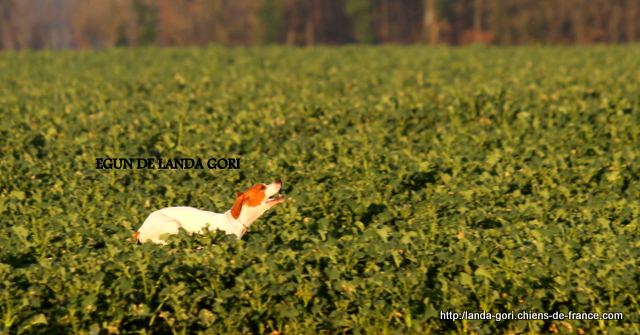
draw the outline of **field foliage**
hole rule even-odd
[[[639,333],[640,289],[640,50],[638,46],[560,48],[539,47],[493,48],[359,47],[278,48],[238,48],[109,50],[90,52],[25,52],[0,55],[0,333],[13,334],[446,334]],[[132,236],[151,211],[171,205],[187,205],[220,212],[232,207],[235,192],[281,178],[288,200],[260,218],[241,241],[221,233],[198,236],[178,235],[166,246],[134,244]],[[241,170],[97,170],[95,159],[109,157],[241,158]],[[624,321],[582,320],[442,320],[439,312],[623,312]]]

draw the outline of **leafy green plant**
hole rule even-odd
[[[640,243],[639,225],[640,49],[636,46],[573,48],[487,48],[357,47],[292,49],[283,47],[104,50],[97,52],[29,52],[0,54],[0,237],[0,332],[10,334],[337,334],[637,333]],[[277,178],[283,179],[288,201],[262,216],[241,241],[221,233],[169,236],[169,245],[135,244],[132,235],[151,211],[168,206],[187,205],[220,212],[232,207],[235,192]],[[242,158],[240,170],[97,170],[95,160],[106,157]],[[624,312],[625,320],[444,320],[439,313],[444,312]]]

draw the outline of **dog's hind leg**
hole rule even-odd
[[[182,225],[179,221],[161,213],[154,215],[152,215],[146,220],[141,228],[139,229],[138,240],[143,243],[149,240],[155,243],[166,245],[167,244],[164,240],[160,239],[160,236],[167,233],[172,234],[177,234]]]

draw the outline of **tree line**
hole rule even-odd
[[[640,38],[640,0],[181,0],[0,0],[0,49],[91,48],[150,45],[175,46],[220,44],[232,46],[242,45],[281,44],[304,46],[322,44],[328,45],[351,43],[384,44],[388,43],[407,44],[413,43],[457,45],[476,43],[504,45],[535,44],[581,44],[637,42]]]

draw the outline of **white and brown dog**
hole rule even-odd
[[[260,183],[253,186],[246,191],[237,193],[236,201],[231,209],[221,214],[190,207],[169,207],[151,213],[133,237],[143,243],[149,240],[156,243],[167,244],[164,240],[160,239],[161,235],[168,233],[177,234],[180,227],[191,233],[201,233],[208,222],[210,231],[218,229],[224,231],[228,234],[234,234],[240,239],[256,219],[276,204],[282,203],[285,199],[284,195],[271,198],[281,190],[283,184],[279,179],[268,185]]]

